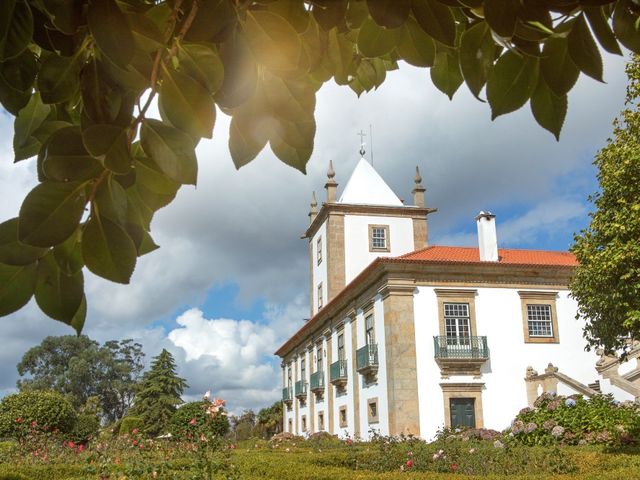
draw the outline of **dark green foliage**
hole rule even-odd
[[[626,445],[640,441],[640,405],[633,403],[619,404],[613,400],[612,395],[603,395],[585,399],[581,396],[565,397],[552,394],[544,394],[536,400],[533,409],[525,408],[518,414],[511,427],[515,440],[526,445],[572,444],[597,443],[612,445]]]
[[[176,366],[173,357],[167,350],[163,349],[161,353],[153,359],[150,370],[145,373],[139,390],[136,395],[134,405],[131,411],[133,415],[141,417],[144,427],[144,432],[149,435],[156,435],[165,433],[171,418],[176,410],[176,407],[182,403],[181,395],[188,386],[185,380],[179,377],[176,372]]]
[[[118,431],[119,435],[125,435],[130,434],[136,429],[141,430],[144,426],[142,418],[135,416],[127,415],[121,419]]]
[[[70,400],[76,409],[83,407],[90,398],[98,397],[102,414],[107,421],[114,421],[125,415],[134,398],[137,382],[142,372],[144,354],[141,349],[141,345],[130,340],[108,341],[102,346],[85,336],[46,337],[40,345],[32,348],[25,353],[17,367],[19,375],[28,377],[18,381],[18,387],[22,390],[56,390]]]
[[[283,431],[283,402],[277,400],[272,406],[261,409],[258,413],[256,427],[260,436],[266,437],[270,437]]]
[[[84,444],[96,438],[100,429],[100,422],[97,416],[88,414],[80,414],[77,418],[72,430],[66,437],[67,439],[77,443]]]
[[[464,82],[480,101],[484,88],[493,119],[530,103],[534,119],[558,138],[566,115],[567,95],[581,74],[603,80],[602,48],[612,54],[621,54],[620,45],[640,53],[639,12],[637,1],[623,0],[538,2],[506,0],[318,0],[312,1],[150,0],[4,0],[0,2],[0,104],[15,117],[13,144],[16,162],[37,156],[35,172],[40,183],[26,196],[16,220],[0,229],[0,315],[7,315],[23,307],[34,295],[43,313],[82,332],[87,312],[81,269],[85,268],[108,280],[128,284],[139,257],[157,248],[149,232],[154,213],[172,201],[181,185],[197,183],[196,147],[200,139],[212,137],[218,107],[231,117],[229,148],[234,165],[239,168],[252,161],[267,145],[282,162],[304,173],[314,148],[316,92],[331,79],[359,94],[378,88],[402,61],[431,69],[431,82],[451,98]],[[147,118],[145,113],[157,95],[161,120]],[[73,258],[61,261],[61,245],[72,246]],[[118,186],[107,195],[102,189],[109,184]],[[145,165],[151,175],[141,174],[140,165]],[[56,250],[56,262],[51,262],[50,251]]]
[[[171,418],[168,429],[173,438],[180,440],[198,439],[202,434],[208,438],[212,435],[221,437],[227,434],[229,430],[229,421],[226,415],[217,414],[214,419],[207,413],[205,409],[209,404],[209,402],[197,401],[187,403],[178,408]]]
[[[585,337],[591,347],[603,346],[608,351],[631,348],[628,337],[637,339],[640,335],[640,119],[638,107],[640,96],[640,60],[637,56],[627,67],[629,82],[627,90],[627,107],[614,123],[614,134],[607,145],[598,153],[594,162],[598,170],[600,191],[589,197],[596,209],[591,215],[590,226],[575,237],[575,243],[571,249],[580,263],[570,286],[571,294],[578,302],[578,315],[586,320]]]
[[[25,391],[4,397],[0,403],[0,437],[21,437],[25,435],[33,428],[38,430],[51,431],[58,430],[63,433],[71,432],[76,422],[76,413],[71,404],[60,393],[48,391]]]

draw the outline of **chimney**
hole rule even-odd
[[[326,185],[325,183],[325,188],[327,192],[327,203],[336,203],[336,194],[338,185],[334,178],[335,176],[335,172],[333,168],[332,162],[330,159],[329,168],[327,174],[328,179]]]
[[[481,211],[476,217],[477,225],[480,261],[499,261],[498,252],[496,228],[495,221],[495,215],[490,212]]]

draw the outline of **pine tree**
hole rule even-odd
[[[594,163],[597,167],[600,190],[590,198],[597,209],[591,215],[590,225],[577,236],[572,250],[580,263],[570,287],[572,295],[577,301],[579,306],[578,312],[587,322],[584,334],[590,346],[604,346],[606,350],[629,349],[628,336],[637,340],[640,336],[640,111],[640,57],[636,56],[627,67],[629,82],[626,101],[627,107],[614,123],[614,136],[598,154]]]
[[[179,377],[176,372],[176,366],[173,356],[165,348],[158,356],[154,357],[150,369],[144,376],[131,413],[142,418],[145,432],[150,435],[156,435],[164,433],[171,417],[176,410],[177,405],[183,403],[181,397],[184,389],[189,387],[184,379]]]

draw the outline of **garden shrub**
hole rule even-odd
[[[97,416],[92,414],[82,414],[77,417],[73,430],[69,434],[67,438],[77,443],[86,443],[95,438],[96,438],[100,429],[100,422]]]
[[[550,445],[555,443],[568,444],[594,444],[621,445],[635,443],[640,439],[640,404],[629,402],[620,404],[610,395],[601,395],[586,399],[579,395],[567,397],[556,395],[552,393],[545,393],[538,398],[534,404],[534,408],[524,408],[516,417],[511,426],[511,432],[515,440],[526,445]]]
[[[119,435],[126,435],[131,434],[134,429],[139,430],[143,428],[144,424],[142,417],[132,416],[126,416],[121,419],[118,431]]]
[[[4,397],[0,403],[0,437],[8,437],[19,438],[36,429],[46,431],[53,431],[57,430],[65,434],[72,430],[76,420],[76,413],[71,403],[58,393],[49,391],[32,390],[34,391],[24,391]]]
[[[201,435],[209,436],[214,435],[222,437],[229,431],[229,422],[227,416],[223,414],[218,415],[212,419],[205,409],[209,404],[209,402],[197,401],[187,403],[178,408],[171,418],[169,424],[169,431],[173,438],[180,440],[200,438]]]

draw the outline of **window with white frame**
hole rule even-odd
[[[390,251],[389,230],[389,225],[369,225],[369,243],[370,251]]]
[[[322,283],[319,283],[317,289],[317,301],[318,309],[321,309],[323,305],[323,292]]]
[[[551,305],[541,304],[527,304],[527,314],[529,337],[553,337],[553,329],[552,320]]]
[[[371,345],[375,344],[374,317],[373,312],[365,317],[365,340],[367,345]]]
[[[322,346],[319,346],[316,351],[316,372],[318,372],[322,371],[323,359],[323,353]]]
[[[338,335],[337,340],[337,346],[338,360],[344,360],[345,358],[344,337],[344,333],[343,335],[342,333]]]
[[[318,237],[316,246],[317,260],[317,264],[320,265],[322,261],[322,236]]]
[[[306,377],[306,363],[305,358],[302,358],[301,361],[301,378],[299,378],[303,381],[305,381]]]
[[[468,344],[471,333],[470,330],[470,324],[469,305],[466,303],[444,303],[445,334],[446,334],[448,344]]]

